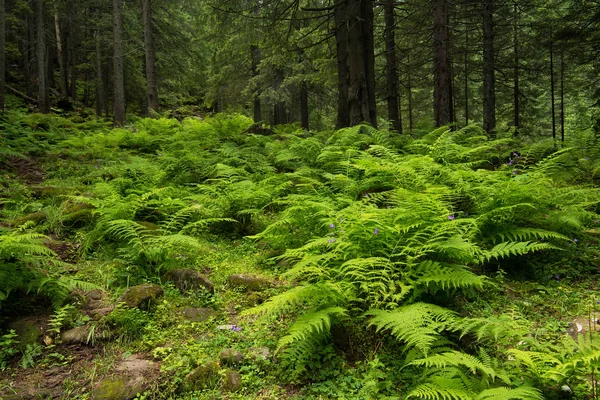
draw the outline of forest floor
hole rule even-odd
[[[159,224],[166,226],[158,215],[174,216],[191,192],[177,188],[157,189],[161,184],[154,174],[167,173],[179,180],[186,170],[165,171],[160,146],[140,133],[135,141],[136,128],[121,131],[118,146],[111,145],[106,123],[95,122],[89,127],[50,119],[51,129],[37,121],[22,124],[29,133],[24,142],[13,148],[24,154],[6,154],[2,161],[0,225],[7,236],[13,229],[43,233],[42,244],[53,251],[56,262],[47,266],[47,277],[68,277],[71,290],[58,307],[51,308],[52,292],[45,292],[46,285],[26,291],[27,286],[17,287],[0,312],[0,399],[286,399],[367,399],[360,389],[367,380],[385,381],[391,367],[380,367],[377,360],[395,357],[396,349],[373,330],[368,341],[337,346],[333,352],[308,368],[310,378],[290,383],[284,376],[276,352],[277,342],[291,323],[291,317],[263,318],[243,313],[297,284],[280,277],[287,266],[270,247],[227,225],[227,217],[214,218],[215,230],[200,226],[189,228],[196,239],[184,243],[190,253],[176,247],[161,254],[166,242],[155,241]],[[562,258],[549,258],[546,271],[539,271],[534,281],[513,270],[507,275],[501,270],[489,272],[489,289],[467,297],[457,294],[453,301],[460,305],[461,314],[480,318],[507,317],[517,333],[552,347],[569,335],[575,339],[600,330],[600,283],[595,276],[600,266],[600,244],[591,236],[580,248],[568,250]],[[118,241],[114,225],[107,224],[99,232],[96,226],[109,214],[114,221],[137,218],[140,237],[129,236],[125,246]],[[141,285],[158,288],[155,292],[141,294],[142,300],[130,308],[122,305],[131,289]],[[513,337],[499,337],[494,346],[501,348],[513,346]],[[385,389],[398,393],[397,399],[405,389],[399,386]],[[582,276],[578,263],[585,263],[588,277]],[[166,275],[168,270],[180,270],[181,276]],[[90,132],[90,141],[84,141],[82,132]],[[173,235],[172,243],[183,238]]]

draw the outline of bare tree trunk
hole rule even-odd
[[[412,88],[413,90],[412,83],[412,76],[409,70],[407,77],[407,83],[408,87],[407,88],[408,106],[409,128],[409,132],[411,135],[414,128],[413,111],[413,101]]]
[[[124,54],[123,31],[121,0],[113,0],[113,17],[114,53],[114,72],[113,115],[113,121],[116,126],[123,126],[126,120],[125,109],[124,78]]]
[[[285,103],[284,101],[278,100],[274,106],[273,121],[274,125],[278,125],[287,123],[287,117]],[[284,75],[283,70],[278,68],[275,70],[274,85],[275,92],[276,92],[278,97],[281,97],[280,92],[282,83],[283,85]]]
[[[433,0],[434,29],[434,118],[437,126],[442,126],[450,123],[453,115],[452,104],[452,82],[449,49],[450,45],[449,41],[448,10],[447,0]]]
[[[260,61],[260,50],[258,46],[252,44],[251,49],[252,71],[252,75],[255,79],[259,74],[258,68]],[[260,89],[258,88],[254,95],[253,105],[253,109],[254,121],[258,122],[262,120],[262,115],[260,95]]]
[[[61,27],[59,11],[57,6],[55,4],[54,9],[54,18],[56,39],[57,55],[59,65],[60,83],[60,97],[65,100],[68,96],[68,80],[67,67],[65,57],[65,52],[63,46],[63,37]]]
[[[384,4],[385,24],[386,63],[387,77],[387,93],[388,119],[390,120],[392,129],[401,134],[402,132],[402,125],[401,116],[399,108],[398,83],[398,77],[396,65],[395,18],[394,12],[395,0],[386,0]]]
[[[496,119],[495,110],[495,72],[494,47],[493,16],[493,0],[484,0],[482,5],[483,19],[483,69],[484,73],[483,92],[483,112],[484,116],[483,127],[490,138],[495,138]]]
[[[68,20],[67,51],[67,76],[70,72],[69,95],[74,103],[77,98],[77,80],[76,57],[74,46],[74,44],[76,37],[76,26],[74,22],[73,11],[73,7],[69,7],[68,14]]]
[[[468,126],[469,124],[469,87],[468,83],[469,71],[468,57],[469,49],[469,39],[468,24],[465,18],[465,44],[464,61],[463,59],[464,65],[464,81],[465,103],[465,125]]]
[[[48,113],[50,108],[49,103],[47,82],[46,47],[44,22],[44,18],[42,0],[35,0],[34,6],[35,4],[37,35],[37,55],[38,91],[38,108],[41,113]]]
[[[148,106],[150,110],[159,111],[159,106],[157,88],[156,73],[155,71],[156,59],[152,26],[152,5],[151,0],[142,0],[143,8],[143,20],[145,44],[146,68]]]
[[[6,65],[5,42],[5,0],[0,0],[0,112],[5,110],[5,93]]]
[[[565,48],[561,49],[560,66],[560,112],[561,136],[561,142],[564,142],[565,138],[565,113],[564,90],[564,49]]]
[[[556,126],[555,105],[555,90],[554,69],[554,65],[553,52],[554,54],[553,45],[553,40],[550,43],[550,67],[551,89],[551,104],[552,126],[552,135],[553,139],[556,139]]]
[[[347,0],[336,0],[334,13],[335,21],[335,29],[338,81],[338,100],[336,128],[341,128],[350,126],[350,119],[348,107],[348,93],[349,83],[348,60],[348,30],[346,22],[346,4]]]
[[[27,72],[29,78],[26,93],[29,97],[36,97],[34,93],[34,89],[36,86],[37,64],[36,53],[35,46],[36,48],[36,34],[35,19],[28,14],[26,14],[25,19],[26,23],[27,37],[25,47],[26,45],[26,55],[25,60]]]
[[[351,126],[366,122],[377,127],[375,91],[374,50],[373,25],[373,0],[348,0],[347,6],[348,38],[348,61],[349,77],[348,106]]]
[[[96,88],[96,96],[95,107],[97,116],[102,116],[103,111],[105,106],[105,96],[103,84],[102,52],[101,43],[100,31],[98,28],[95,33],[95,54],[96,80],[95,84]]]
[[[308,92],[305,83],[302,83],[300,89],[300,113],[301,127],[306,130],[309,130],[309,115],[308,96]]]
[[[514,3],[514,23],[513,27],[514,67],[514,85],[513,89],[514,117],[515,134],[518,134],[520,123],[520,107],[519,100],[520,102],[519,91],[519,64],[518,27],[518,8],[516,0]]]

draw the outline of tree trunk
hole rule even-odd
[[[564,142],[565,138],[565,115],[564,92],[564,49],[561,49],[560,66],[560,113],[561,135],[561,142]]]
[[[395,20],[394,10],[395,4],[395,0],[386,0],[384,4],[385,24],[386,63],[387,77],[387,93],[388,119],[390,120],[392,129],[401,134],[402,132],[402,122],[399,108],[398,83],[398,77],[396,65]]]
[[[59,65],[60,83],[60,95],[61,99],[66,99],[68,96],[68,78],[66,60],[65,53],[63,46],[63,33],[61,27],[59,11],[57,6],[55,4],[54,9],[54,17],[56,40],[57,56]]]
[[[452,106],[452,82],[449,49],[450,45],[449,40],[448,11],[447,0],[433,0],[434,31],[434,118],[437,126],[442,126],[451,123],[453,113]]]
[[[306,130],[309,130],[309,115],[308,96],[308,92],[305,83],[302,83],[300,89],[300,113],[301,127]]]
[[[348,93],[349,83],[348,60],[348,33],[346,15],[346,6],[347,0],[336,0],[334,13],[335,21],[335,29],[338,81],[338,100],[336,129],[350,126],[350,119],[348,107]]]
[[[69,7],[68,14],[68,28],[66,37],[67,45],[67,75],[71,74],[70,75],[70,79],[68,87],[69,95],[74,103],[77,98],[77,79],[76,60],[76,56],[74,48],[74,44],[76,37],[76,33],[74,20],[73,13],[73,7]]]
[[[42,0],[35,0],[36,23],[37,43],[37,49],[36,53],[37,59],[38,89],[38,107],[40,113],[48,113],[50,108],[49,103],[47,81],[46,45],[45,37],[44,18]]]
[[[347,5],[348,47],[348,66],[349,76],[348,107],[351,126],[357,125],[363,122],[369,123],[375,127],[377,126],[375,92],[374,48],[373,25],[373,0],[348,0]]]
[[[465,126],[469,126],[469,90],[468,92],[469,87],[468,83],[469,71],[468,59],[469,49],[469,39],[468,24],[465,19],[465,44],[464,61],[463,59],[464,65],[464,75],[465,109]]]
[[[95,84],[96,88],[96,96],[95,107],[97,116],[102,116],[103,111],[105,106],[105,96],[103,84],[103,76],[101,42],[100,31],[98,28],[95,33],[95,56],[96,80]]]
[[[495,138],[496,119],[495,110],[495,66],[494,53],[493,0],[484,0],[482,5],[483,19],[483,71],[484,75],[483,90],[483,127],[490,138]]]
[[[124,54],[123,31],[121,0],[113,0],[113,26],[114,44],[113,53],[114,67],[113,112],[113,121],[116,126],[123,126],[126,120],[125,109],[124,78]]]
[[[520,121],[519,86],[519,62],[518,29],[518,8],[516,0],[514,3],[514,23],[513,27],[514,67],[514,77],[513,98],[515,135],[517,135],[519,130]]]
[[[411,135],[414,128],[413,109],[412,80],[412,76],[410,72],[408,72],[407,78],[407,82],[408,106],[409,128],[409,132]]]
[[[26,91],[27,95],[31,97],[35,97],[34,90],[36,86],[37,67],[36,50],[36,33],[35,18],[33,18],[27,13],[25,17],[27,34],[26,45],[26,66],[29,79]]]
[[[274,106],[273,123],[275,125],[279,125],[287,123],[287,116],[286,111],[285,102],[278,99]],[[281,86],[283,83],[284,78],[284,74],[281,69],[277,68],[275,71],[274,82],[274,88],[278,98],[282,97],[280,94]]]
[[[0,0],[0,111],[4,111],[5,105],[5,84],[6,68],[5,39],[6,38],[5,31],[5,0]]]
[[[148,108],[155,111],[159,110],[156,76],[155,69],[156,61],[153,32],[152,27],[152,7],[151,0],[143,0],[143,20],[145,44],[146,68],[147,92],[148,104]]]
[[[260,48],[256,45],[251,45],[252,77],[255,78],[259,75],[258,69],[260,61]],[[253,105],[253,109],[254,121],[258,122],[262,120],[262,115],[260,95],[260,90],[261,89],[257,88],[254,95]]]
[[[552,127],[552,135],[553,139],[556,139],[556,127],[555,104],[555,87],[554,72],[553,47],[553,43],[551,40],[550,45],[550,61],[551,95],[551,105]]]

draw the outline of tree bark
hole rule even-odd
[[[483,127],[490,138],[495,138],[496,119],[495,110],[495,66],[494,51],[493,0],[484,0],[482,5],[483,21],[483,70],[484,74],[483,91]]]
[[[553,45],[553,40],[550,43],[550,61],[551,95],[551,105],[552,127],[552,135],[553,139],[556,139],[556,128],[555,95],[555,88],[554,69],[554,65],[553,52],[554,54]]]
[[[348,106],[351,126],[357,125],[363,122],[369,123],[375,127],[377,126],[376,111],[375,87],[374,52],[373,21],[373,0],[347,0],[347,7],[348,45],[348,65],[349,77]]]
[[[142,0],[143,8],[142,12],[143,18],[145,44],[146,68],[147,92],[148,108],[155,111],[159,111],[159,107],[155,67],[156,63],[156,58],[154,44],[154,39],[152,25],[152,5],[151,0]]]
[[[44,24],[44,18],[42,0],[35,0],[36,24],[37,48],[36,52],[38,81],[38,107],[40,113],[48,113],[50,108],[49,103],[48,91],[46,75],[47,74],[46,51],[45,31]]]
[[[61,22],[58,8],[55,4],[54,9],[54,17],[56,40],[57,56],[59,65],[60,85],[59,83],[60,91],[60,97],[65,100],[68,96],[68,78],[66,60],[65,53],[63,46],[63,33],[61,27]]]
[[[305,83],[302,83],[300,89],[300,113],[301,127],[306,130],[309,130],[309,116],[308,95],[308,91]]]
[[[412,134],[414,128],[413,109],[413,98],[412,89],[413,91],[412,82],[412,74],[409,72],[407,76],[407,83],[408,87],[407,88],[408,106],[409,128],[409,133]]]
[[[113,24],[114,46],[113,50],[114,68],[113,110],[113,121],[116,126],[123,126],[126,120],[125,109],[124,78],[124,54],[123,31],[122,15],[121,0],[113,0]]]
[[[433,36],[434,40],[434,118],[437,126],[442,126],[451,123],[453,114],[452,105],[452,82],[449,52],[450,42],[449,43],[448,9],[447,0],[433,0],[434,32]]]
[[[335,25],[336,53],[337,57],[338,87],[338,100],[336,129],[350,126],[350,119],[348,107],[348,94],[349,82],[348,59],[348,46],[347,39],[348,33],[346,15],[346,6],[347,0],[336,0],[334,13]]]
[[[5,0],[0,0],[0,112],[5,110],[5,95],[6,63],[5,40],[6,37],[5,32]]]
[[[384,4],[385,33],[386,55],[387,87],[388,120],[390,120],[392,129],[402,135],[402,126],[401,115],[399,107],[398,82],[398,76],[396,64],[395,19],[394,10],[395,4],[395,0],[386,0]]]
[[[96,80],[95,84],[96,88],[96,95],[95,108],[97,116],[102,116],[103,111],[105,107],[105,96],[103,84],[102,52],[101,43],[100,31],[98,28],[95,33],[95,56]]]
[[[469,38],[468,25],[465,19],[465,44],[464,61],[463,59],[464,67],[464,76],[465,110],[465,126],[469,126],[469,86],[468,82],[469,72],[468,56],[469,52]]]
[[[255,78],[259,75],[258,67],[260,62],[260,48],[256,45],[251,45],[251,58],[252,64],[251,69],[252,77]],[[262,120],[262,115],[260,95],[260,88],[257,88],[254,94],[253,109],[254,121],[258,122]]]
[[[513,39],[514,65],[514,75],[513,98],[515,135],[517,135],[519,130],[520,122],[520,107],[519,100],[520,102],[519,91],[519,75],[520,71],[519,66],[519,54],[518,31],[518,8],[516,0],[513,5],[514,9]]]
[[[564,91],[564,49],[561,49],[560,62],[560,113],[561,135],[561,142],[564,142],[565,138],[565,114]]]
[[[285,102],[281,100],[277,100],[274,108],[273,121],[274,125],[279,125],[287,123],[287,115],[286,111]],[[281,97],[280,92],[284,79],[284,75],[283,70],[278,68],[275,70],[274,81],[274,88],[276,93],[279,98]]]

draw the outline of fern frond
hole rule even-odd
[[[502,387],[487,389],[479,393],[475,398],[477,400],[544,400],[542,393],[538,389],[527,386],[522,386],[517,388],[512,388]]]
[[[331,325],[332,318],[337,318],[346,316],[348,311],[344,308],[340,307],[329,307],[327,308],[305,313],[297,319],[294,323],[288,330],[287,334],[279,340],[278,344],[277,351],[293,345],[297,342],[309,340],[313,336],[329,332]]]

